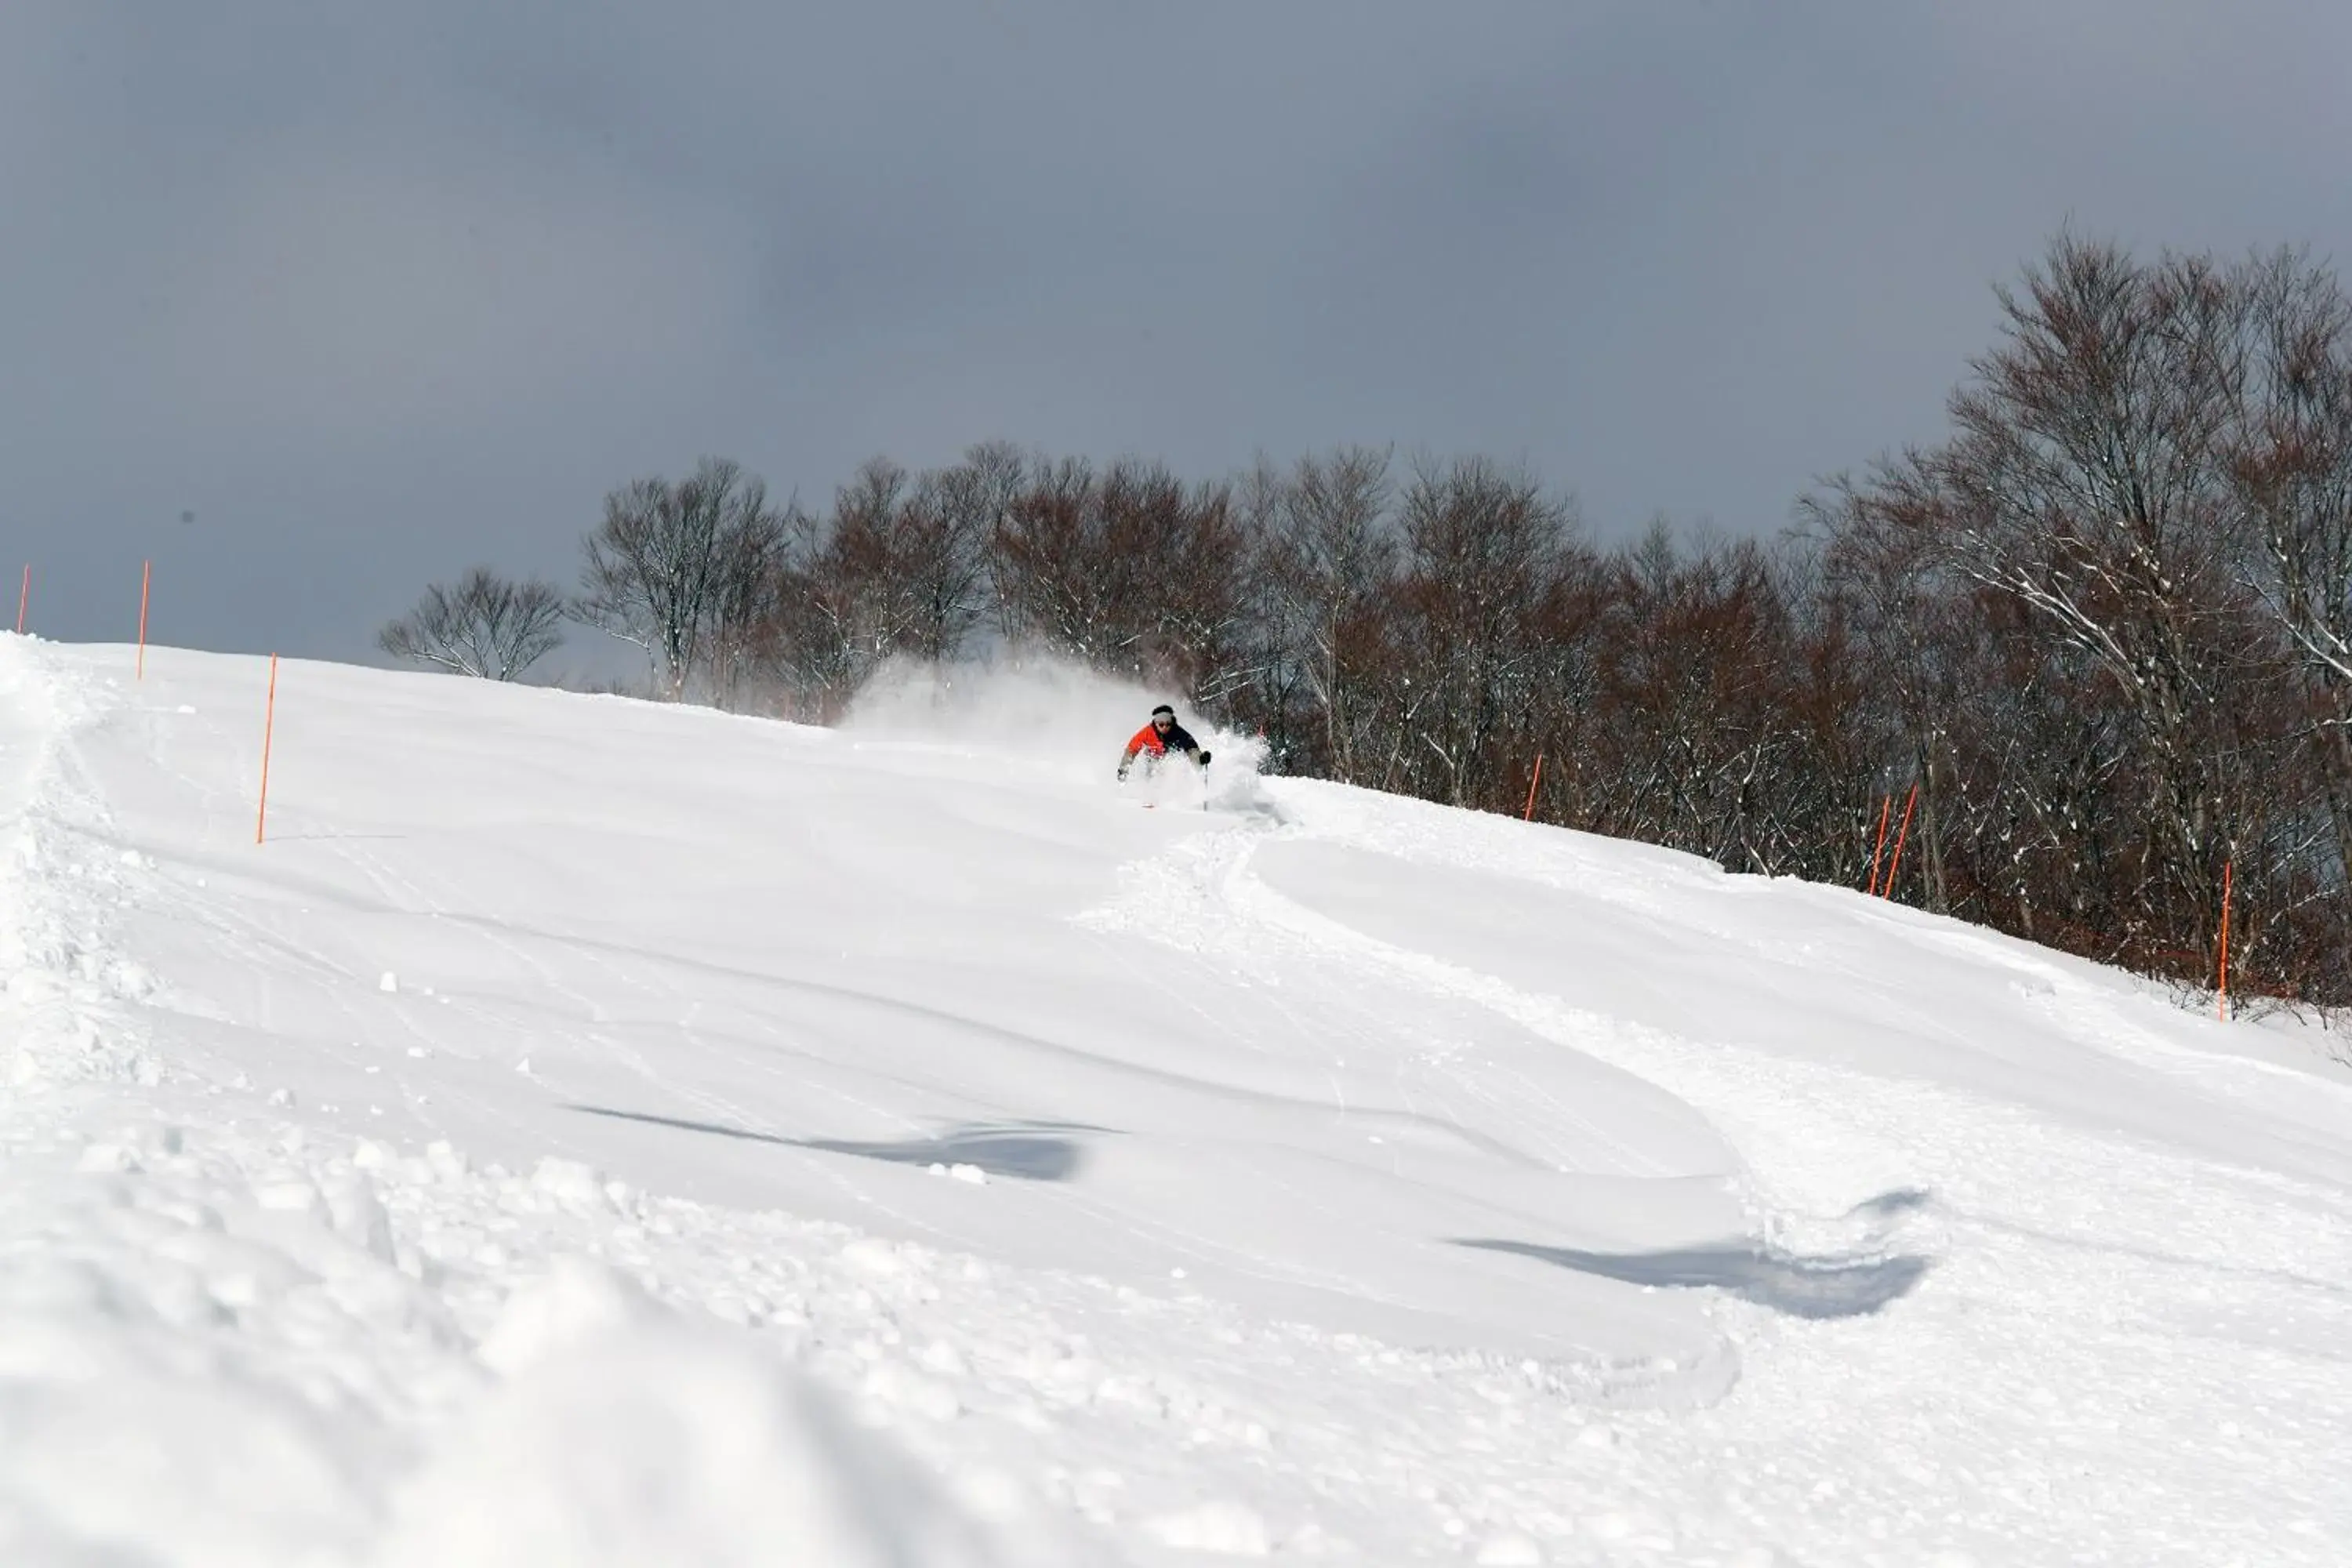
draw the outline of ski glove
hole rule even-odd
[[[1211,763],[1212,753],[1206,750],[1200,750],[1197,754],[1199,764],[1205,767]]]

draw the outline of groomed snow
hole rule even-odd
[[[2297,1026],[2216,1024],[2109,972],[1844,890],[1742,878],[1667,852],[1318,784],[1257,779],[1245,739],[1221,735],[1208,786],[1167,779],[1151,811],[1108,779],[1150,696],[1067,675],[898,687],[831,731],[624,701],[294,662],[280,672],[268,844],[253,843],[267,663],[173,650],[66,647],[0,637],[0,1563],[32,1564],[1179,1564],[1264,1555],[1371,1563],[2342,1564],[2352,1546],[2352,1077]]]

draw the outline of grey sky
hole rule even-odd
[[[1939,428],[1941,397],[1991,334],[1990,291],[2063,223],[2154,247],[2302,244],[2352,264],[2352,6],[2336,0],[1753,0],[979,5],[777,5],[744,0],[4,0],[0,13],[0,541],[35,567],[34,629],[67,639],[128,637],[142,555],[157,561],[156,637],[202,647],[368,658],[374,626],[476,559],[572,582],[578,538],[612,485],[725,453],[815,501],[874,451],[927,465],[992,437],[1097,456],[1142,451],[1201,476],[1348,439],[1525,457],[1614,536],[1657,510],[1735,530],[1776,528],[1808,479]]]

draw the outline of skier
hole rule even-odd
[[[1206,768],[1212,754],[1200,747],[1194,738],[1176,722],[1173,708],[1163,703],[1151,710],[1150,721],[1129,742],[1118,768],[1118,778],[1124,783],[1139,754],[1145,758],[1145,777],[1150,777],[1156,772],[1160,760],[1171,752],[1188,756],[1200,767]]]

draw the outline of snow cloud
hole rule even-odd
[[[1220,784],[1256,771],[1265,752],[1257,738],[1221,730],[1192,711],[1178,693],[1100,674],[1051,656],[1029,654],[940,669],[910,661],[887,668],[866,685],[842,723],[845,732],[871,738],[917,741],[1013,755],[1074,780],[1108,778],[1128,740],[1147,721],[1153,707],[1164,701],[1177,707],[1180,720],[1213,754]]]

